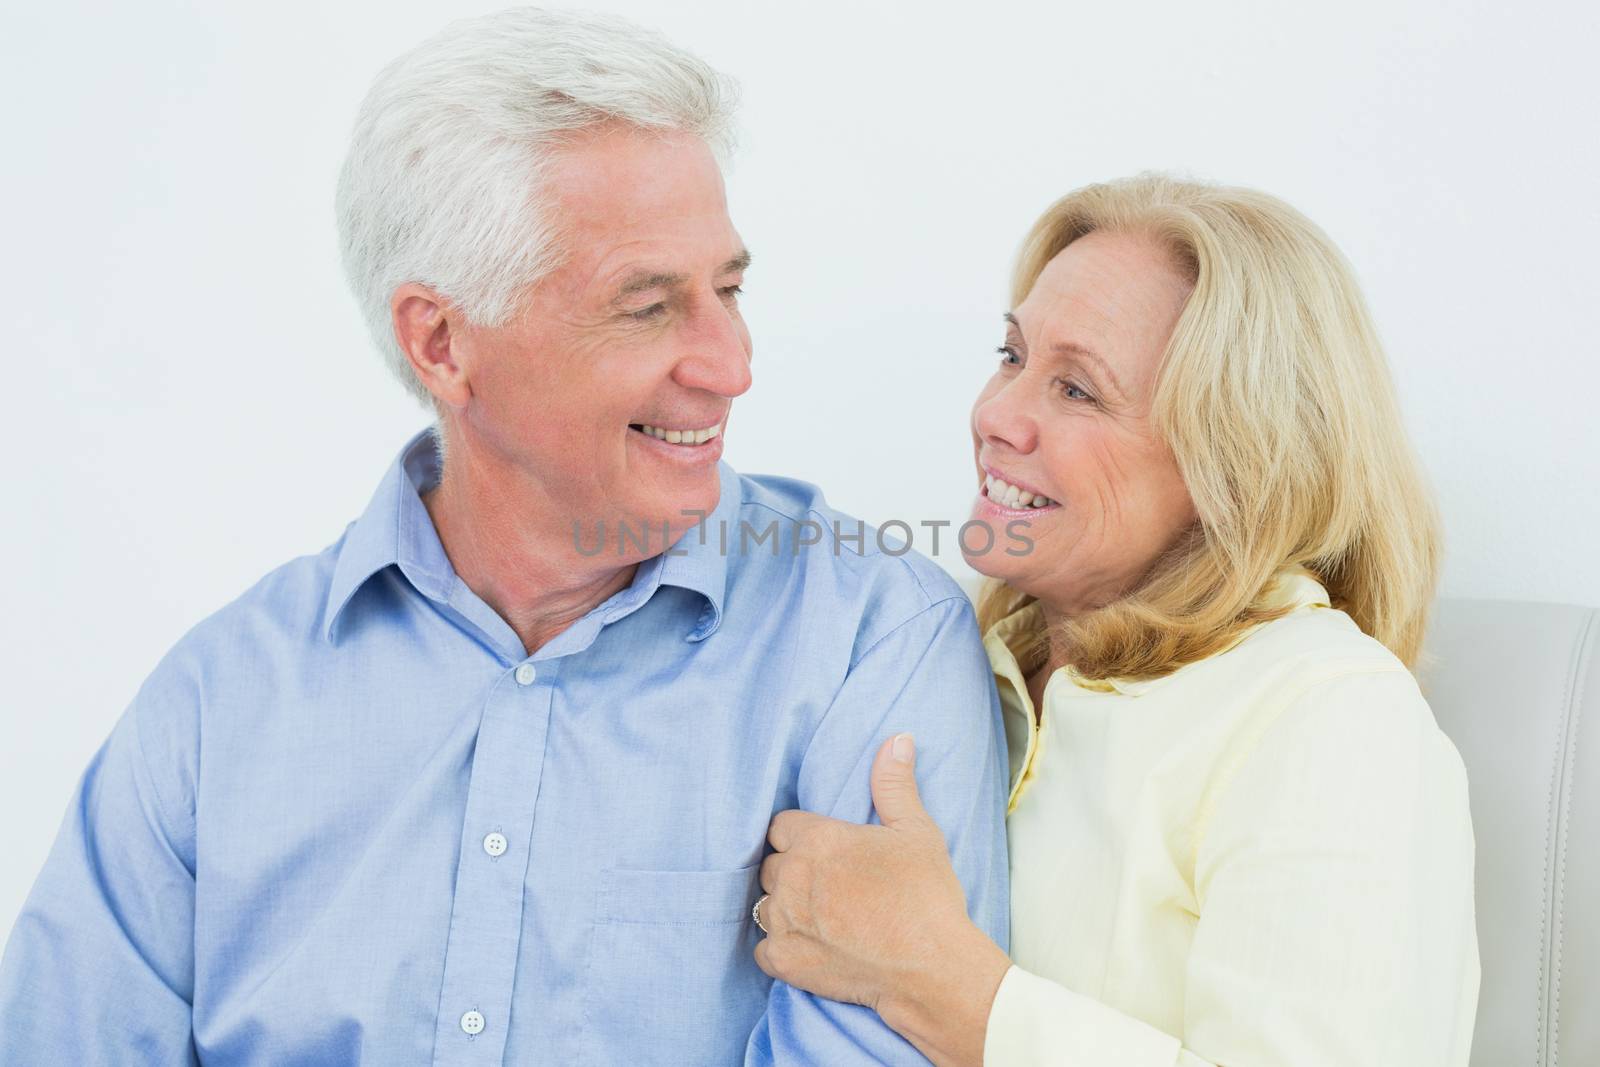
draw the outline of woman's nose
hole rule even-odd
[[[1012,380],[997,391],[980,399],[974,410],[973,423],[975,431],[985,443],[1023,454],[1031,452],[1038,444],[1037,420],[1027,406],[1025,399]]]

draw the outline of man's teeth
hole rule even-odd
[[[698,430],[669,430],[642,424],[635,424],[641,431],[658,439],[670,444],[699,445],[720,434],[722,423],[707,428]]]
[[[1041,508],[1056,504],[1054,500],[1011,485],[991,475],[986,475],[984,483],[985,493],[992,502],[1004,507],[1015,509]]]

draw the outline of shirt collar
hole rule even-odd
[[[322,634],[328,640],[343,609],[368,579],[391,564],[396,564],[419,591],[437,601],[446,601],[455,575],[420,496],[437,483],[441,464],[432,426],[415,433],[404,445],[377,488],[361,516],[347,530],[336,560],[323,617]]]
[[[742,488],[739,476],[727,463],[718,461],[719,499],[713,511],[702,519],[698,526],[689,530],[668,550],[662,554],[660,582],[698,592],[706,599],[706,605],[686,639],[693,641],[703,640],[719,629],[726,592],[728,559],[720,537],[713,538],[708,531],[733,527],[742,504]]]
[[[442,463],[432,425],[414,434],[403,446],[360,517],[348,528],[336,561],[323,614],[322,635],[328,640],[343,609],[369,578],[394,563],[418,591],[436,601],[447,602],[457,579],[421,497],[438,483]],[[719,628],[726,587],[727,557],[705,533],[707,526],[733,519],[742,501],[738,474],[725,463],[719,463],[719,502],[700,528],[688,531],[669,551],[642,565],[634,580],[677,586],[700,593],[708,602],[687,639],[701,641]]]
[[[984,643],[997,673],[1025,691],[1024,677],[1015,654],[1024,636],[1043,625],[1042,609],[1036,601],[1030,601],[995,623],[984,637]],[[1257,601],[1257,606],[1271,608],[1287,606],[1294,610],[1330,606],[1329,597],[1324,586],[1313,572],[1303,566],[1293,565],[1279,570]],[[1087,679],[1070,664],[1059,669],[1077,688],[1099,692],[1115,692],[1136,697],[1172,677],[1177,671],[1156,678],[1142,679],[1114,677],[1103,679]],[[1253,626],[1238,637],[1229,648],[1235,646],[1253,631]]]

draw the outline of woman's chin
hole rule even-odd
[[[1019,580],[1025,580],[1026,570],[1015,565],[1020,561],[1013,559],[996,559],[996,552],[980,555],[963,552],[963,558],[971,569],[978,573],[982,578],[998,580],[1015,586]]]
[[[1019,547],[1007,541],[1003,529],[995,531],[995,537],[986,552],[984,540],[979,534],[976,527],[972,527],[972,532],[961,544],[961,556],[968,566],[982,577],[1013,583],[1029,571],[1026,556],[1007,555],[1005,550],[1009,543],[1015,552]]]

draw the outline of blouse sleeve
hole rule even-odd
[[[1200,910],[1187,967],[1184,1033],[1173,1036],[1098,1001],[1013,966],[999,987],[990,1016],[984,1054],[985,1067],[1079,1067],[1111,1063],[1132,1067],[1388,1067],[1466,1067],[1480,979],[1473,901],[1474,846],[1464,768],[1453,745],[1439,730],[1410,673],[1395,669],[1351,674],[1316,684],[1292,702],[1240,763],[1198,836],[1194,889]]]

